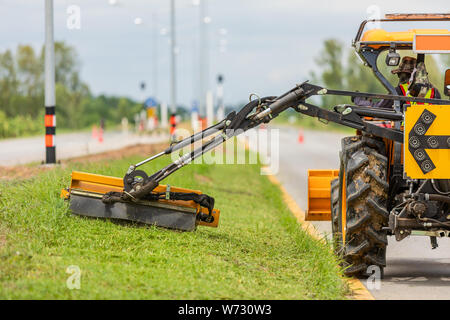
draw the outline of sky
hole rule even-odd
[[[412,12],[449,13],[449,0],[400,0],[396,1],[386,0],[373,1],[357,0],[345,1],[309,0],[204,0],[207,6],[207,14],[211,21],[207,26],[208,34],[208,87],[215,92],[217,74],[224,74],[224,104],[234,104],[247,100],[251,92],[263,96],[278,95],[292,88],[295,84],[307,80],[310,73],[316,67],[315,58],[321,50],[323,41],[330,38],[338,38],[349,48],[361,21],[378,13]],[[81,76],[95,94],[121,95],[140,100],[154,95],[153,74],[153,47],[157,43],[157,87],[156,94],[159,100],[169,102],[170,92],[169,36],[163,32],[169,30],[170,0],[55,0],[54,17],[55,40],[63,41],[76,48],[81,66]],[[199,7],[193,5],[193,0],[176,0],[177,76],[177,102],[189,107],[199,94],[199,67],[200,63],[198,42],[200,18]],[[0,0],[0,31],[0,51],[16,48],[18,44],[30,44],[37,49],[44,44],[44,0]],[[76,5],[80,11],[80,29],[68,29],[67,21],[70,16],[67,9]],[[139,85],[144,80],[146,88],[143,92]],[[140,25],[135,24],[136,17],[142,20]],[[153,40],[156,33],[157,42]],[[110,1],[117,2],[113,6]],[[445,28],[450,29],[448,23]]]

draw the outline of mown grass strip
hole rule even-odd
[[[272,174],[268,168],[264,168],[270,180],[273,184],[278,186],[282,190],[283,198],[289,209],[296,218],[301,225],[304,230],[312,237],[318,240],[327,242],[326,235],[320,233],[320,231],[310,222],[305,220],[306,215],[304,211],[300,209],[295,201],[281,184],[276,177]],[[347,283],[349,284],[349,288],[351,292],[350,298],[358,300],[375,300],[375,299],[367,288],[365,287],[360,279],[352,278],[346,278]]]
[[[73,164],[68,169],[57,168],[21,182],[0,182],[0,299],[30,298],[82,299],[343,299],[348,292],[335,258],[327,244],[313,239],[301,229],[283,201],[281,192],[264,176],[260,176],[260,165],[191,165],[168,179],[166,183],[189,188],[200,189],[216,198],[216,205],[222,211],[219,229],[200,227],[195,232],[183,233],[153,227],[77,217],[68,213],[67,204],[59,198],[60,189],[68,185],[72,169],[122,177],[129,165],[141,159],[132,157],[123,160],[86,164]],[[66,268],[71,265],[80,266],[81,274],[81,290],[69,290],[66,285],[67,277]],[[150,172],[166,163],[161,159],[144,168]]]

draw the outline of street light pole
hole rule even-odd
[[[158,84],[158,31],[157,12],[153,13],[153,95],[155,99],[159,99],[157,98]]]
[[[211,22],[211,18],[207,14],[207,5],[206,0],[199,0],[200,12],[200,20],[199,55],[199,69],[200,77],[199,81],[200,85],[200,115],[205,118],[207,111],[206,112],[207,105],[207,97],[209,89],[209,42],[208,44],[209,37],[208,30],[208,26]]]
[[[46,164],[52,164],[56,163],[55,132],[56,127],[55,112],[55,63],[54,40],[53,11],[53,0],[45,0],[45,128]]]
[[[176,47],[176,42],[175,19],[175,0],[171,0],[171,14],[170,12],[171,32],[171,113],[175,115],[176,109],[176,51],[175,53]]]
[[[205,0],[200,0],[200,24],[199,29],[200,27],[199,48],[199,73],[200,77],[199,85],[200,89],[199,104],[200,102],[199,108],[199,112],[201,117],[205,117],[206,105],[205,75],[204,70],[205,57],[205,53],[204,46],[205,48],[206,34],[205,36],[206,30],[204,21],[205,13]]]

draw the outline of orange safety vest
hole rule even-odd
[[[407,94],[408,92],[409,87],[410,83],[409,82],[407,83],[399,85],[404,96],[412,97],[411,95]],[[424,98],[431,99],[433,99],[435,96],[435,90],[436,89],[432,88],[428,90]],[[414,105],[427,105],[430,103],[411,102],[408,101],[407,104]]]

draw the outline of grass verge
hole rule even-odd
[[[72,169],[122,177],[129,164],[137,162],[141,157],[131,157],[126,159],[85,164],[73,163],[65,167],[44,172],[28,180],[0,182],[0,299],[7,299],[344,299],[348,291],[337,262],[328,245],[313,239],[303,231],[282,200],[281,190],[260,174],[260,165],[190,165],[166,180],[172,185],[200,189],[216,198],[216,207],[221,208],[221,221],[218,229],[200,227],[194,232],[176,232],[159,228],[72,216],[67,210],[68,204],[59,198],[60,189],[68,185]],[[65,270],[73,264],[81,269],[81,289],[69,290],[65,284],[69,276]],[[160,160],[150,164],[144,169],[150,173],[167,162]]]

